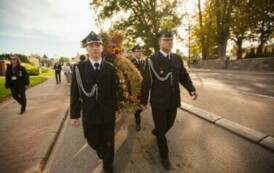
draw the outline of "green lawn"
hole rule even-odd
[[[9,96],[10,96],[11,92],[10,94],[10,89],[6,89],[5,86],[5,78],[1,77],[0,80],[0,102],[4,100],[3,99]],[[30,85],[31,87],[39,84],[47,80],[47,78],[45,77],[31,77],[30,80]]]
[[[53,76],[55,73],[53,69],[49,69],[48,72],[45,73],[41,73],[37,76]]]

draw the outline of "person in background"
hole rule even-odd
[[[83,55],[80,55],[79,59],[81,60],[77,63],[82,63],[83,62],[87,60],[85,59],[87,59],[85,55],[81,54]]]
[[[63,70],[67,80],[67,83],[70,83],[71,82],[72,72],[72,65],[68,62],[66,62],[66,65],[65,65]]]
[[[144,71],[144,67],[145,63],[144,60],[141,59],[142,55],[142,48],[138,45],[136,45],[136,46],[132,48],[132,57],[131,61],[139,71],[141,74],[143,78]],[[141,115],[142,109],[138,109],[134,114],[135,116],[136,130],[139,131],[141,130]]]
[[[132,50],[130,48],[127,52],[127,54],[126,59],[127,57],[130,61],[132,58]]]
[[[21,66],[21,62],[18,56],[14,55],[12,55],[10,59],[11,63],[7,67],[5,79],[5,86],[6,88],[10,88],[12,96],[17,102],[21,105],[20,114],[23,114],[26,110],[26,95],[25,91],[28,86],[30,85],[29,76],[25,67]]]
[[[60,63],[58,62],[56,63],[55,64],[53,68],[55,70],[55,74],[56,82],[57,84],[61,84],[61,72],[62,68]]]

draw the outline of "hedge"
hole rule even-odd
[[[29,64],[23,63],[22,64],[26,69],[28,74],[31,75],[39,75],[39,68],[35,66]]]

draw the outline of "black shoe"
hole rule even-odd
[[[165,167],[166,170],[170,170],[171,168],[171,164],[169,160],[170,159],[167,159],[161,158],[161,163],[164,169]]]
[[[154,129],[150,132],[155,136],[156,136],[156,130]]]
[[[25,109],[21,109],[20,113],[21,115],[25,113]]]
[[[141,126],[137,124],[136,125],[136,131],[140,131],[141,130]]]

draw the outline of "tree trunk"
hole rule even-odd
[[[264,42],[260,42],[259,46],[258,44],[256,55],[262,56],[263,52]]]
[[[262,32],[259,38],[260,40],[260,42],[257,48],[257,50],[256,54],[260,56],[261,55],[263,54],[263,49],[265,41],[264,37],[265,39],[265,34],[266,33]]]
[[[232,10],[232,4],[231,0],[228,0],[227,5],[228,3],[227,11],[225,7],[223,8],[225,9],[221,9],[221,4],[220,0],[215,0],[216,14],[217,33],[217,47],[218,45],[217,52],[218,58],[225,58],[226,54],[227,41],[229,36],[229,31],[231,14]]]
[[[242,43],[243,39],[242,38],[238,38],[236,42],[237,48],[237,59],[241,59],[242,57],[242,51],[243,53],[242,47]]]
[[[226,54],[227,39],[226,41],[222,39],[219,39],[218,41],[218,45],[217,52],[218,58],[225,58]]]
[[[207,58],[206,56],[207,56],[205,45],[204,32],[203,25],[203,21],[201,8],[201,4],[200,0],[198,0],[198,4],[199,16],[199,20],[201,31],[201,40],[202,54],[202,58],[203,60]]]

